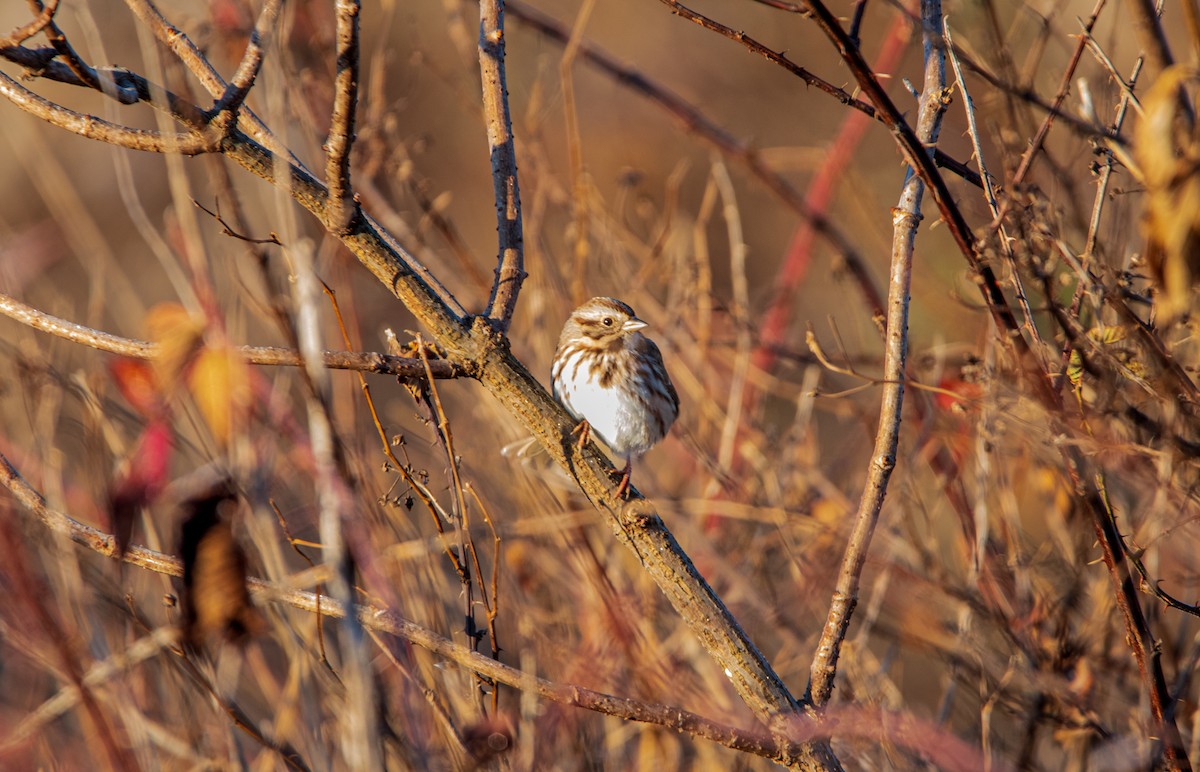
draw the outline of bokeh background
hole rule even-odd
[[[546,384],[557,336],[570,309],[591,295],[620,296],[650,323],[683,400],[675,432],[636,466],[634,480],[793,691],[802,694],[870,457],[879,409],[882,337],[843,254],[824,238],[804,239],[802,218],[753,171],[747,156],[803,197],[823,174],[834,183],[825,215],[861,256],[867,282],[886,293],[894,207],[906,172],[891,134],[870,121],[839,162],[832,159],[854,111],[741,46],[646,2],[530,2],[507,13],[508,82],[520,169],[528,276],[510,334],[514,351]],[[1088,518],[1078,510],[1055,443],[1076,442],[1106,471],[1121,529],[1176,598],[1196,597],[1195,458],[1110,421],[1133,387],[1112,379],[1065,393],[1093,409],[1094,436],[1057,436],[1013,369],[955,244],[928,200],[917,242],[910,317],[912,379],[899,455],[842,661],[834,700],[918,717],[928,731],[897,745],[866,730],[834,744],[848,768],[924,768],[920,748],[958,736],[995,767],[1141,769],[1153,753],[1143,689]],[[468,596],[495,610],[494,629],[476,645],[546,679],[685,708],[746,728],[755,720],[598,514],[542,455],[514,451],[521,428],[474,382],[438,382],[469,491],[469,527],[483,571],[467,597],[427,512],[389,463],[354,373],[334,372],[333,404],[372,568],[362,595],[462,643]],[[336,293],[354,349],[383,351],[385,328],[406,340],[421,330],[398,302],[317,222],[264,183],[218,160],[137,154],[70,135],[0,102],[0,291],[51,314],[123,336],[145,338],[148,311],[163,302],[195,309],[196,265],[212,281],[224,338],[236,344],[288,345],[271,307],[292,285],[288,250],[264,245],[266,264],[191,202],[228,212],[237,196],[250,234],[314,247],[320,276]],[[76,706],[50,718],[37,710],[81,673],[177,620],[177,583],[85,553],[20,520],[11,502],[2,587],[19,600],[0,613],[0,764],[87,766],[97,733],[111,732],[143,767],[279,766],[279,756],[244,725],[290,746],[315,769],[341,765],[335,724],[341,698],[312,615],[266,606],[266,630],[241,646],[214,645],[205,660],[185,663],[168,648],[91,686],[108,724]],[[476,50],[478,8],[454,0],[395,3],[365,2],[355,185],[366,207],[471,310],[483,310],[495,262],[495,219]],[[672,731],[620,721],[485,685],[416,648],[381,639],[374,650],[391,766],[453,768],[469,763],[452,735],[496,721],[510,726],[516,745],[494,764],[516,768],[760,768],[768,763]],[[107,530],[106,500],[145,423],[116,388],[110,356],[0,319],[0,449],[55,508]],[[254,574],[285,585],[308,565],[289,545],[279,519],[319,562],[316,496],[300,375],[285,368],[257,368],[254,407],[224,448],[188,394],[172,402],[172,479],[218,459],[233,468],[246,500],[235,528]],[[1085,251],[1103,153],[1094,137],[1056,125],[1024,185],[1007,185],[1046,112],[966,71],[986,163],[1004,192],[1021,270]],[[1002,82],[1053,99],[1094,2],[945,3],[957,45]],[[286,6],[249,105],[310,169],[321,170],[332,95],[333,4]],[[125,66],[205,104],[197,86],[118,1],[64,2],[58,22],[87,62]],[[693,6],[853,93],[853,78],[811,21],[767,4],[698,2]],[[394,452],[449,507],[448,464],[420,407],[393,377],[365,376]],[[892,41],[895,62],[880,71],[892,100],[913,120],[923,61],[914,3],[868,2],[860,33],[868,62]],[[1139,182],[1119,168],[1108,189],[1090,261],[1142,287]],[[162,2],[161,9],[227,77],[237,67],[257,3]],[[1145,595],[1185,739],[1195,750],[1195,621]],[[1092,50],[1084,52],[1061,110],[1111,123],[1122,91]],[[1101,4],[1092,39],[1127,79],[1141,48],[1123,3]],[[943,172],[1011,298],[1016,291],[981,190]],[[154,111],[33,79],[25,86],[77,110],[157,129]],[[1053,354],[1063,345],[1046,303],[1069,303],[1078,277],[1054,263],[1060,297],[1029,283],[1033,321]],[[133,541],[176,552],[179,514],[162,504],[135,522]],[[954,91],[938,147],[975,169],[961,92]],[[646,94],[648,87],[674,96],[747,153],[729,154]],[[1011,576],[1007,587],[984,587],[964,516]],[[1182,62],[1197,56],[1171,2],[1164,27]],[[642,89],[595,66],[588,53],[599,50],[645,80]],[[0,30],[26,23],[29,11],[13,2],[0,9]],[[579,37],[574,56],[529,18]],[[1190,327],[1170,334],[1182,363],[1191,366]],[[766,310],[779,301],[787,322],[764,337]],[[333,314],[325,308],[327,349],[344,348]],[[780,297],[781,269],[799,264],[802,280]],[[48,605],[53,622],[29,623],[35,602]],[[848,22],[856,4],[830,3]],[[837,372],[813,355],[809,333]]]

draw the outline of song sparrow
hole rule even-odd
[[[592,431],[617,455],[625,459],[618,497],[628,489],[633,459],[640,457],[665,436],[678,415],[679,398],[667,372],[658,346],[640,332],[646,325],[627,304],[609,297],[597,297],[586,302],[572,313],[562,330],[552,369],[554,395],[573,416],[582,420],[577,430],[582,445]]]

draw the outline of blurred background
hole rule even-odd
[[[868,465],[878,417],[882,340],[869,295],[886,296],[893,216],[906,170],[890,132],[773,63],[655,3],[510,2],[506,19],[508,84],[520,170],[527,278],[510,334],[514,351],[547,386],[554,347],[569,310],[593,295],[619,296],[649,322],[683,401],[674,432],[635,467],[633,479],[795,694],[802,694]],[[869,727],[834,745],[847,768],[926,768],[920,750],[957,736],[997,767],[1141,769],[1153,754],[1144,690],[1087,514],[1079,509],[1055,443],[1075,443],[1105,471],[1118,525],[1161,586],[1184,601],[1196,597],[1195,456],[1121,422],[1132,404],[1170,423],[1173,394],[1145,395],[1115,376],[1062,387],[1092,434],[1057,435],[1001,344],[959,250],[928,199],[917,241],[911,300],[910,378],[899,455],[840,666],[834,699],[921,718],[924,729],[897,745]],[[444,543],[425,504],[388,458],[355,374],[332,372],[334,416],[353,484],[363,598],[546,679],[691,710],[743,728],[756,725],[752,715],[602,519],[543,456],[501,451],[525,438],[518,424],[473,381],[438,381],[467,489],[468,524]],[[246,235],[313,247],[320,276],[336,294],[351,343],[324,306],[326,348],[383,351],[385,328],[406,341],[421,330],[389,291],[286,195],[219,158],[138,154],[68,134],[2,102],[0,114],[0,291],[50,314],[129,338],[153,337],[146,316],[159,303],[179,304],[204,320],[205,340],[290,346],[274,309],[290,310],[293,265],[286,249],[231,239],[205,211],[243,211]],[[179,618],[176,581],[97,558],[10,516],[6,548],[23,554],[0,572],[5,592],[26,598],[0,613],[0,751],[3,766],[87,765],[96,734],[110,733],[142,766],[280,766],[268,736],[317,768],[338,767],[336,648],[311,615],[266,605],[262,634],[189,663],[165,648],[92,687],[101,711],[37,711],[73,678]],[[365,2],[355,185],[365,207],[472,312],[484,309],[496,260],[496,226],[476,48],[478,8],[466,2]],[[1092,295],[1071,307],[1080,275],[1065,254],[1143,290],[1140,182],[1120,168],[1098,189],[1108,156],[1086,131],[1056,123],[1024,181],[1011,180],[1047,113],[966,69],[984,161],[1001,189],[1012,259],[1007,259],[982,190],[947,169],[942,173],[1014,305],[1022,275],[1042,355],[1058,363],[1065,339],[1047,307],[1060,303],[1091,330],[1112,322]],[[518,768],[766,768],[769,762],[661,728],[621,721],[488,685],[401,641],[378,639],[373,650],[392,767],[462,768],[471,729],[507,725],[515,747],[494,763]],[[0,450],[55,509],[108,531],[108,499],[147,424],[113,374],[113,357],[0,318]],[[216,460],[232,468],[244,501],[234,528],[254,576],[311,589],[297,574],[321,558],[303,384],[291,368],[252,368],[252,402],[228,438],[216,437],[193,393],[170,399],[171,480]],[[1108,66],[1128,82],[1142,47],[1123,3],[945,2],[956,45],[998,81],[1053,101],[1089,16],[1101,9],[1061,110],[1083,122],[1113,123],[1123,93]],[[333,4],[287,4],[247,105],[320,177],[332,98]],[[130,68],[205,106],[210,98],[121,2],[64,3],[56,20],[86,62]],[[692,6],[853,94],[855,80],[815,25],[801,15],[750,1]],[[915,2],[865,2],[861,49],[908,120],[915,120],[923,57]],[[389,448],[446,509],[454,496],[448,466],[423,407],[392,377],[365,375]],[[259,6],[237,0],[160,3],[161,10],[227,78],[236,69]],[[1191,673],[1200,655],[1195,620],[1144,594],[1186,743],[1200,743]],[[42,80],[23,85],[70,108],[141,128],[162,128],[154,111]],[[177,553],[179,513],[152,503],[133,525],[133,542]],[[955,88],[937,148],[977,173],[961,91]],[[1165,30],[1181,62],[1197,59],[1179,10],[1167,2]],[[473,542],[479,571],[465,587],[446,552]],[[1185,368],[1195,360],[1189,325],[1183,322],[1163,334]],[[53,621],[28,624],[29,587],[42,587]],[[2,30],[28,22],[29,10],[13,2],[0,9]],[[820,210],[837,237],[812,233],[800,211]],[[1105,341],[1131,366],[1150,367],[1115,338]],[[857,3],[829,4],[850,25]],[[465,615],[481,626],[482,637],[464,635]]]

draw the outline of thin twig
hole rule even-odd
[[[521,690],[529,690],[546,699],[633,721],[659,725],[707,739],[727,747],[783,762],[800,755],[803,743],[830,738],[832,728],[838,736],[857,737],[887,736],[886,725],[901,716],[877,714],[875,727],[853,712],[840,721],[835,710],[821,722],[801,714],[792,716],[785,724],[787,733],[800,739],[780,741],[763,733],[738,729],[678,708],[609,695],[576,685],[555,683],[505,665],[408,620],[392,610],[364,604],[354,604],[355,615],[364,627],[399,637],[485,677]],[[30,486],[4,455],[0,454],[0,483],[49,530],[105,557],[117,558],[113,536],[86,525],[48,506],[42,495]],[[288,589],[253,577],[247,581],[256,602],[273,602],[343,620],[346,607],[334,599],[307,591]],[[130,544],[122,559],[128,564],[170,576],[181,577],[184,569],[178,557]],[[953,750],[943,758],[951,760],[951,768],[968,768],[952,762],[969,750],[962,741],[948,735],[942,738]],[[923,747],[921,734],[900,732],[896,738],[916,752],[933,752]]]
[[[188,35],[167,21],[151,0],[126,0],[127,5],[134,14],[184,65],[199,81],[212,98],[219,99],[227,92],[228,85]],[[245,131],[258,142],[275,152],[285,154],[291,163],[303,168],[298,159],[279,143],[271,132],[252,110],[244,107],[238,111],[238,126],[245,126]]]
[[[1155,8],[1154,0],[1128,0],[1125,4],[1133,16],[1135,29],[1140,37],[1143,51],[1153,68],[1160,73],[1175,62],[1160,22],[1160,10]]]
[[[119,336],[55,317],[18,301],[0,292],[0,314],[38,330],[103,351],[133,358],[151,360],[158,356],[159,344]],[[420,359],[369,352],[339,351],[326,351],[321,353],[321,362],[326,368],[394,375],[406,380],[418,380],[426,377],[426,370]],[[235,349],[248,363],[269,366],[301,366],[303,362],[299,352],[281,347],[241,346]],[[468,376],[463,368],[445,360],[433,360],[428,363],[435,378],[458,378]]]
[[[52,23],[60,0],[49,0],[38,12],[37,16],[25,25],[16,28],[8,35],[0,39],[0,49],[19,45],[29,38],[40,32]]]
[[[1059,88],[1052,103],[1053,109],[1046,116],[1023,155],[1012,184],[1019,185],[1023,183],[1032,167],[1033,162],[1039,153],[1059,111],[1069,92],[1077,66],[1086,47],[1086,42],[1107,0],[1098,0],[1085,26],[1085,35],[1079,39],[1061,79]]]
[[[960,250],[977,278],[981,294],[998,327],[1006,332],[1024,359],[1030,354],[1028,342],[1020,335],[1020,326],[1002,291],[993,271],[977,254],[974,235],[927,151],[880,84],[859,50],[854,46],[836,19],[821,0],[803,0],[813,13],[813,17],[839,52],[858,82],[889,128],[907,161],[926,184]],[[940,39],[940,27],[925,32]],[[1045,383],[1040,379],[1034,385],[1044,389]]]
[[[984,182],[984,192],[988,207],[998,230],[1000,248],[1011,269],[1011,280],[1016,290],[1016,300],[1024,318],[1024,329],[1030,340],[1035,342],[1034,353],[1038,356],[1040,365],[1044,370],[1047,366],[1040,343],[1040,337],[1016,259],[1012,242],[1003,221],[1003,208],[998,199],[993,181],[988,174],[975,116],[974,102],[968,93],[960,62],[956,53],[947,19],[943,24],[942,34],[955,76],[956,82],[963,95],[963,103],[974,155]],[[1042,126],[1047,129],[1051,115]],[[1032,157],[1027,153],[1023,159],[1023,163]]]
[[[268,34],[274,26],[283,0],[266,0],[247,42],[247,46],[238,67],[221,97],[215,101],[211,113],[239,110],[256,82],[263,61],[265,41]]]
[[[833,97],[843,104],[886,124],[887,120],[871,102],[859,99],[847,91],[813,74],[791,60],[784,54],[769,48],[750,36],[680,4],[677,0],[660,0],[677,15],[741,44],[754,53],[782,67],[806,83]],[[936,163],[954,172],[970,183],[977,186],[981,184],[980,180],[967,166],[939,150],[935,154]],[[813,11],[809,8],[795,11],[810,18]]]
[[[894,231],[886,327],[883,394],[878,428],[866,482],[843,559],[829,613],[810,670],[810,697],[815,706],[824,706],[832,696],[834,679],[842,643],[857,601],[861,574],[884,500],[891,473],[895,466],[902,412],[908,333],[909,292],[916,235],[921,218],[921,204],[926,182],[910,167],[898,204],[893,210]],[[924,33],[925,74],[918,112],[916,136],[924,146],[936,146],[943,115],[947,106],[944,96],[946,87],[944,54],[932,41],[941,27],[941,0],[922,0],[922,17],[925,22]]]

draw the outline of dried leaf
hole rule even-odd
[[[161,303],[150,309],[143,322],[148,339],[159,345],[159,353],[154,362],[154,371],[161,391],[168,393],[177,381],[185,366],[200,344],[205,325],[180,305],[173,303]]]
[[[1186,108],[1183,86],[1198,75],[1195,68],[1178,65],[1165,69],[1143,100],[1144,114],[1135,134],[1135,153],[1145,189],[1143,228],[1147,242],[1146,259],[1161,288],[1158,309],[1160,319],[1168,321],[1189,309],[1192,285],[1200,278],[1200,146],[1190,108]]]
[[[245,554],[234,536],[230,519],[237,506],[236,499],[226,488],[185,503],[184,508],[188,514],[182,526],[180,551],[184,565],[182,602],[184,640],[196,648],[212,637],[222,637],[233,642],[260,631],[263,623],[250,601],[246,580],[247,574]]]
[[[252,402],[252,391],[249,370],[244,360],[236,350],[227,346],[216,346],[203,348],[189,372],[188,383],[193,396],[215,438],[224,446],[228,443],[234,427],[240,424]]]

